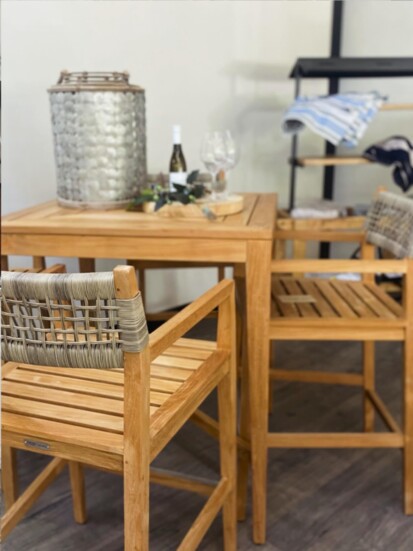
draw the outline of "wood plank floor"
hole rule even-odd
[[[250,510],[247,522],[239,524],[239,550],[259,549],[273,551],[413,551],[413,517],[405,517],[402,511],[401,479],[401,453],[396,450],[271,450],[269,459],[268,543],[257,548],[250,541]],[[4,544],[2,551],[122,551],[123,544],[122,481],[120,477],[101,472],[87,470],[87,497],[89,520],[85,526],[76,525],[72,519],[68,476],[65,471],[48,490]],[[361,430],[361,400],[359,392],[353,389],[294,383],[278,383],[274,392],[275,408],[270,420],[271,428],[289,430]],[[175,549],[184,532],[202,505],[203,499],[194,495],[153,485],[151,492],[151,550],[166,551]],[[307,343],[285,343],[276,347],[278,367],[357,371],[361,356],[361,345],[342,343]],[[159,466],[211,477],[217,472],[218,456],[216,443],[193,426],[188,424],[155,463]],[[377,345],[378,366],[377,385],[398,420],[401,416],[400,399],[401,349],[397,343]],[[43,457],[21,452],[19,456],[19,470],[23,484],[27,484],[45,463]],[[221,523],[219,519],[214,524],[200,549],[206,551],[222,550]],[[204,408],[211,413],[215,412],[215,400],[211,398]],[[210,328],[203,328],[203,333],[208,339]]]

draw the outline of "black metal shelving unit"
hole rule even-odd
[[[300,96],[302,79],[327,79],[329,83],[338,81],[343,78],[380,78],[413,77],[413,57],[377,57],[367,58],[331,57],[329,58],[298,58],[290,73],[289,77],[295,79],[295,97]],[[296,134],[292,139],[290,163],[291,165],[289,203],[290,210],[295,205],[296,185],[296,168],[306,166],[304,162],[298,160],[298,135]],[[323,199],[332,199],[334,195],[334,182],[327,178],[325,173],[323,192]],[[325,171],[331,170],[335,163],[331,161],[331,155],[325,165]],[[354,157],[355,163],[350,161],[345,164],[353,164],[363,161]],[[332,150],[331,152],[326,146],[326,155],[334,153],[334,145]],[[317,166],[323,166],[322,160]]]

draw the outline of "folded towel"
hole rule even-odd
[[[344,207],[330,200],[311,199],[301,203],[296,207],[291,210],[290,214],[291,218],[298,219],[306,218],[327,219],[333,219],[347,215],[347,209]]]
[[[363,152],[363,157],[377,163],[389,166],[394,166],[393,175],[394,182],[406,193],[413,184],[413,146],[407,138],[402,136],[393,136],[370,146]]]
[[[364,133],[369,123],[377,112],[379,108],[387,98],[375,92],[369,93],[346,93],[327,96],[305,97],[298,97],[284,115],[282,123],[282,131],[287,134],[296,133],[307,127],[335,145],[342,144],[349,147],[355,146]]]

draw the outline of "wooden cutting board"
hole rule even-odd
[[[230,195],[224,200],[211,201],[210,199],[203,199],[187,205],[179,203],[175,203],[161,207],[158,211],[154,212],[155,203],[150,202],[144,203],[143,208],[144,212],[156,214],[158,216],[170,218],[205,219],[206,215],[203,211],[205,209],[217,217],[225,216],[235,214],[242,211],[244,206],[244,198],[240,195]]]

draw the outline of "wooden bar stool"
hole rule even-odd
[[[217,514],[223,510],[224,550],[236,550],[236,419],[235,316],[233,282],[225,280],[203,295],[149,336],[144,311],[133,267],[121,266],[109,273],[77,274],[43,274],[2,272],[2,354],[5,361],[2,372],[2,415],[3,475],[6,510],[0,522],[3,541],[37,499],[69,462],[76,522],[85,522],[86,516],[82,463],[124,475],[124,551],[146,551],[149,547],[149,480],[172,487],[190,490],[207,497],[206,503],[178,548],[182,550],[195,550]],[[216,484],[150,468],[150,464],[215,387],[218,391],[220,458],[221,476]],[[17,448],[51,456],[51,462],[19,497],[17,492],[13,449]],[[218,307],[218,326],[216,342],[182,338],[184,333]]]
[[[275,433],[267,431],[266,448],[277,448],[401,448],[404,455],[404,509],[406,514],[413,514],[413,200],[388,193],[381,193],[372,205],[367,222],[361,260],[315,260],[305,259],[273,260],[271,270],[273,275],[272,290],[272,308],[269,331],[271,341],[362,341],[364,355],[362,374],[331,373],[303,370],[269,369],[269,377],[261,383],[268,385],[269,379],[357,386],[362,387],[364,398],[364,433]],[[404,343],[404,423],[400,427],[375,390],[374,377],[374,341],[400,341]],[[404,280],[402,306],[375,283],[374,273],[402,273]],[[339,233],[315,232],[310,231],[302,235],[287,233],[287,237],[308,240],[346,241],[359,238]],[[317,273],[362,273],[361,282],[308,277],[293,277],[291,274]],[[397,259],[375,260],[374,245],[393,252]],[[265,543],[265,519],[253,530],[255,543]],[[388,428],[390,432],[374,432],[376,411]],[[266,489],[264,484],[260,497],[259,509],[265,511]],[[260,458],[266,469],[267,456]],[[263,403],[262,407],[268,413],[268,403]],[[286,237],[281,231],[277,236],[282,239]]]

